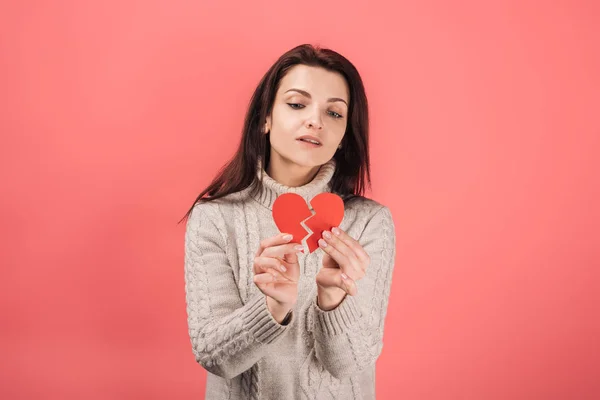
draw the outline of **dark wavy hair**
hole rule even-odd
[[[270,133],[264,134],[261,129],[271,111],[281,80],[290,68],[300,64],[323,68],[329,71],[340,73],[345,79],[349,87],[350,101],[348,112],[348,122],[341,149],[335,152],[336,169],[331,182],[331,191],[341,196],[345,204],[359,197],[363,197],[367,186],[371,186],[369,151],[369,123],[367,98],[362,80],[357,70],[351,62],[335,51],[308,44],[303,44],[291,49],[285,53],[273,64],[260,81],[251,98],[249,107],[246,113],[240,144],[235,154],[222,168],[209,185],[201,192],[180,222],[188,218],[197,203],[211,201],[242,190],[252,186],[251,193],[256,194],[260,189],[260,182],[256,172],[259,160],[264,160],[263,167],[267,168],[270,156]]]

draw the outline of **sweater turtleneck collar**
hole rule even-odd
[[[266,207],[272,210],[273,203],[278,196],[284,193],[295,193],[304,198],[310,208],[310,200],[318,194],[322,192],[331,192],[331,180],[334,174],[336,167],[336,162],[333,158],[321,166],[315,176],[311,181],[304,185],[296,187],[290,187],[279,183],[268,175],[262,165],[262,160],[258,159],[257,174],[259,181],[262,177],[262,189],[254,198]]]

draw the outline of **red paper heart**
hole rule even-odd
[[[309,233],[300,223],[306,220],[305,224],[314,233],[307,238],[307,243],[310,254],[318,248],[318,241],[324,230],[330,230],[341,223],[344,215],[344,204],[342,199],[337,195],[328,192],[324,192],[314,197],[310,203],[315,212],[314,216],[305,201],[302,197],[294,193],[285,193],[279,196],[275,201],[273,205],[272,212],[275,223],[281,232],[289,233],[293,235],[292,241],[300,243]]]

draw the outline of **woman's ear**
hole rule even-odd
[[[266,119],[266,121],[262,131],[264,135],[270,132],[271,126],[271,120],[270,116],[267,116]]]

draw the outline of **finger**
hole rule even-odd
[[[330,245],[322,238],[318,240],[319,247],[334,260],[339,266],[342,271],[348,274],[350,268],[347,265],[347,259],[341,252],[331,245]]]
[[[259,277],[257,283],[287,283],[293,284],[297,283],[286,278],[280,273],[272,269],[265,269],[265,271],[254,275],[254,277]]]
[[[261,255],[265,248],[276,245],[287,243],[291,241],[293,237],[291,234],[284,233],[280,233],[272,237],[267,238],[262,240],[256,253],[255,256]]]
[[[345,274],[343,272],[339,271],[340,281],[341,279],[341,284],[345,289],[348,294],[352,296],[356,295],[358,288],[357,290],[356,282],[351,278]]]
[[[355,253],[357,257],[364,264],[362,265],[367,265],[369,260],[369,256],[360,243],[338,227],[333,227],[331,230],[335,237],[339,238],[343,242]]]
[[[297,262],[297,253],[305,251],[302,245],[295,243],[289,243],[287,244],[283,244],[271,246],[264,249],[260,256],[267,257],[283,258],[287,257],[286,261],[293,263]]]
[[[323,231],[323,237],[319,242],[320,246],[333,257],[344,271],[348,275],[355,279],[360,279],[364,272],[361,266],[361,262],[357,258],[355,253],[343,242],[336,236],[327,231]],[[327,245],[325,248],[321,242],[323,239]]]
[[[325,268],[330,268],[339,269],[340,267],[336,261],[328,254],[324,252],[322,260],[322,267]]]
[[[272,270],[267,271],[262,273],[256,274],[253,277],[253,281],[257,284],[263,285],[268,283],[289,284],[298,284],[285,278],[280,274],[276,271]]]
[[[267,272],[263,273],[254,275],[253,280],[256,284],[263,284],[276,282],[277,278],[272,274],[271,274]]]
[[[353,296],[357,294],[358,290],[356,283],[353,279],[346,275],[345,279],[342,271],[338,269],[323,269],[319,271],[316,280],[317,284],[325,288],[331,288],[335,287],[343,290],[350,295]]]
[[[282,295],[280,288],[278,288],[277,284],[294,284],[289,282],[280,282],[274,278],[270,273],[264,273],[253,276],[253,280],[259,289],[266,295],[273,298],[280,298]]]
[[[294,274],[286,274],[286,272],[293,272],[288,269],[281,261],[275,258],[263,257],[256,257],[254,260],[254,264],[257,269],[255,272],[255,274],[263,272],[274,271],[270,273],[281,277],[281,280],[288,280],[293,282],[297,282],[293,277]]]

